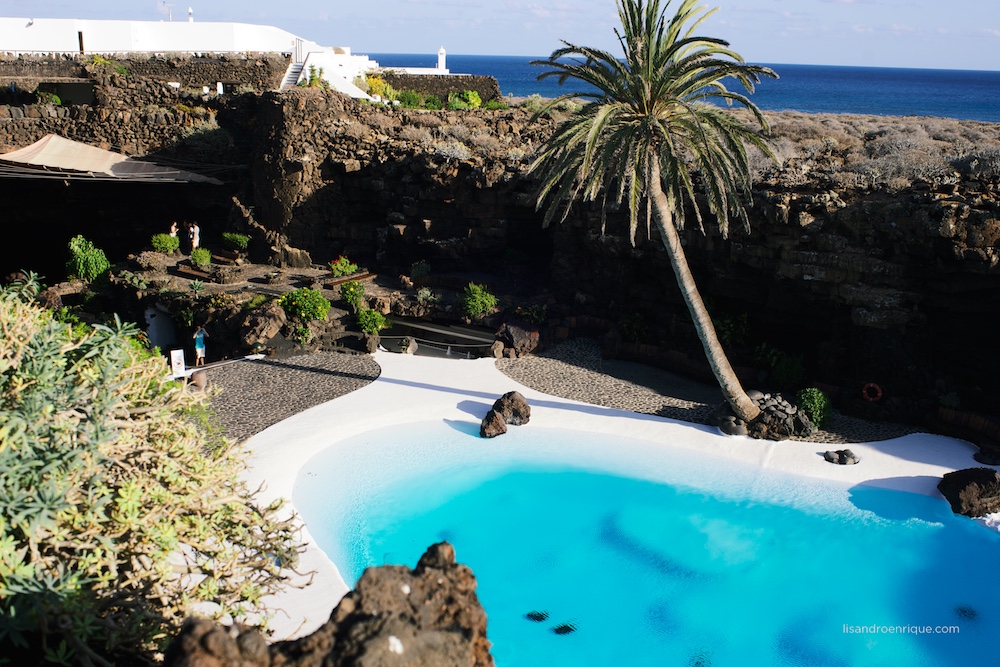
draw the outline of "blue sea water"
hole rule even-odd
[[[366,567],[388,563],[414,565],[428,545],[446,539],[477,576],[479,597],[488,615],[488,635],[498,667],[576,667],[580,665],[792,667],[825,666],[945,667],[992,661],[1000,611],[1000,587],[990,570],[1000,554],[1000,536],[954,514],[943,499],[861,486],[851,487],[793,476],[652,443],[526,426],[486,443],[478,437],[478,424],[428,422],[377,430],[338,444],[307,463],[295,486],[294,501],[315,538],[352,586]],[[953,629],[947,634],[924,633],[926,627]],[[532,611],[546,615],[538,622],[527,617]]]
[[[794,110],[813,113],[848,113],[902,116],[906,115],[947,117],[968,120],[1000,122],[1000,72],[774,64],[768,65],[780,75],[778,80],[763,80],[752,98],[759,107],[766,110]],[[545,68],[531,65],[532,57],[508,56],[448,55],[447,64],[451,72],[495,76],[503,94],[521,97],[537,93],[545,97],[556,97],[572,90],[559,86],[555,79],[535,80]],[[384,67],[435,67],[437,55],[403,54],[369,54]]]

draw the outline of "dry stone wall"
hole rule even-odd
[[[405,74],[388,71],[382,76],[390,85],[398,91],[405,90],[413,90],[424,95],[434,95],[447,102],[449,94],[472,90],[478,93],[483,102],[501,97],[501,90],[495,77],[489,76],[467,75],[434,75],[430,76]]]

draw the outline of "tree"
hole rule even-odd
[[[557,77],[561,85],[569,81],[588,85],[552,101],[542,112],[567,99],[580,98],[586,102],[581,111],[562,122],[541,148],[530,170],[541,175],[537,207],[548,201],[544,218],[546,226],[557,216],[564,221],[576,200],[629,203],[631,240],[634,246],[640,211],[645,203],[647,234],[651,217],[655,222],[703,347],[724,395],[738,417],[749,422],[761,412],[744,391],[725,354],[688,265],[678,233],[684,227],[686,203],[693,210],[700,230],[704,231],[701,211],[696,198],[696,181],[725,238],[731,215],[750,229],[742,197],[749,197],[750,176],[747,149],[750,144],[771,155],[766,143],[754,126],[714,101],[746,108],[765,134],[768,126],[760,111],[744,94],[727,89],[727,81],[739,83],[749,94],[762,77],[778,78],[769,68],[748,64],[721,39],[693,35],[695,30],[716,11],[697,6],[695,0],[683,0],[672,19],[666,16],[672,0],[617,0],[622,29],[615,31],[625,55],[620,59],[609,52],[566,42],[547,59],[533,62],[551,68],[537,78]]]

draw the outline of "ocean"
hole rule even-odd
[[[794,110],[812,113],[850,113],[895,116],[935,116],[1000,123],[1000,72],[774,64],[770,64],[781,78],[764,80],[751,98],[763,110]],[[537,82],[536,78],[545,68],[530,65],[531,61],[543,57],[460,55],[448,54],[447,65],[452,73],[496,76],[504,96],[523,97],[538,93],[544,97],[556,97],[574,89],[559,86],[554,78]],[[384,67],[436,67],[436,54],[367,54]]]

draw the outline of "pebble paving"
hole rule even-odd
[[[210,399],[211,405],[228,437],[240,442],[276,423],[314,406],[361,388],[379,377],[381,369],[370,355],[334,352],[325,352],[293,356],[281,359],[268,359],[235,363],[210,370],[208,375],[211,386],[218,390]]]
[[[543,353],[518,359],[497,360],[498,369],[517,382],[547,394],[602,406],[661,416],[696,423],[705,423],[710,413],[723,399],[719,389],[655,368],[636,363],[603,359],[600,344],[592,339],[575,339],[552,347]],[[239,442],[292,415],[360,388],[375,380],[381,374],[378,364],[368,355],[325,352],[275,359],[237,363],[211,370],[209,376],[212,386],[219,390],[210,400],[228,436]],[[826,426],[809,437],[810,441],[835,444],[884,440],[912,433],[917,429],[899,424],[870,422],[834,412]]]

